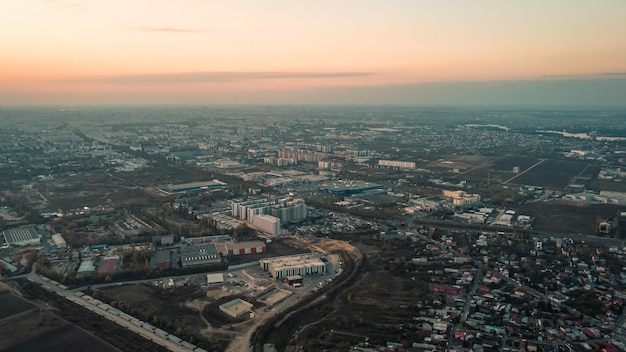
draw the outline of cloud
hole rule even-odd
[[[178,33],[197,33],[208,32],[208,30],[200,29],[179,28],[173,27],[137,27],[133,29],[137,31],[148,32],[155,32]]]
[[[102,83],[128,85],[163,84],[202,83],[230,82],[234,81],[251,80],[303,79],[340,78],[348,78],[369,76],[377,74],[372,72],[185,72],[181,73],[165,73],[103,76],[84,76],[56,79],[57,82],[92,83]]]

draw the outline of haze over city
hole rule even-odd
[[[433,2],[399,1],[388,3],[369,1],[317,1],[313,2],[255,1],[155,1],[11,0],[0,3],[0,42],[0,105],[205,104],[369,104],[576,107],[622,107],[626,99],[626,4],[622,1],[552,1],[548,2],[442,1]]]
[[[347,0],[340,1],[216,0],[0,0],[0,351],[199,352],[626,352],[626,2],[622,0],[489,1]]]

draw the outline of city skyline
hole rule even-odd
[[[0,44],[4,47],[0,65],[0,106],[25,105],[184,104],[391,104],[414,105],[556,106],[624,106],[626,99],[626,32],[626,4],[617,0],[595,3],[567,1],[510,3],[483,1],[469,3],[449,1],[435,3],[399,1],[389,4],[351,1],[303,3],[237,1],[231,2],[188,1],[176,4],[165,1],[110,2],[79,0],[29,0],[4,2],[0,7],[5,18],[0,23]]]

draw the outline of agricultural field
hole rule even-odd
[[[525,185],[537,186],[552,189],[561,189],[565,188],[578,178],[580,175],[585,174],[589,164],[581,162],[551,159],[546,159],[525,172],[521,172],[517,177],[509,180],[508,184]]]
[[[491,168],[492,170],[512,172],[514,167],[519,167],[521,173],[527,169],[541,160],[535,157],[525,156],[520,156],[510,155],[494,160],[491,164]]]
[[[84,350],[84,346],[90,346],[89,350],[96,352],[113,352],[121,351],[93,335],[62,319],[55,314],[56,308],[49,302],[42,311],[38,306],[8,292],[0,293],[0,328],[2,332],[0,336],[0,350],[10,352],[26,351],[41,352],[72,351]]]
[[[16,296],[7,291],[0,293],[0,307],[3,307],[0,311],[0,320],[10,317],[14,315],[22,313],[32,309],[36,309],[36,306],[28,302],[23,299]]]
[[[75,326],[61,323],[61,325],[50,331],[38,336],[29,338],[22,342],[2,350],[6,352],[20,352],[24,351],[35,352],[45,352],[78,351],[85,350],[85,346],[89,346],[89,351],[98,352],[115,352],[119,350],[90,334],[89,334]],[[33,326],[21,326],[25,329],[29,329]]]

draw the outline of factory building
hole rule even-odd
[[[8,229],[0,233],[0,237],[3,237],[4,241],[6,247],[12,247],[35,246],[41,244],[41,236],[37,231],[35,226],[30,226],[26,227],[23,227]]]
[[[218,252],[214,244],[197,244],[199,245],[182,246],[180,249],[180,256],[181,264],[182,268],[186,268],[190,267],[214,264],[221,263],[221,257]]]
[[[321,255],[317,253],[304,254],[269,258],[261,259],[259,262],[261,268],[266,271],[269,271],[275,279],[281,279],[298,275],[323,274],[327,274],[327,262],[323,260]]]
[[[254,215],[252,219],[252,224],[257,227],[261,230],[270,234],[275,235],[279,235],[281,227],[281,222],[279,218],[270,215],[262,214]]]
[[[243,255],[250,254],[263,253],[267,252],[267,248],[264,242],[258,241],[245,241],[236,243],[232,242],[228,242],[216,244],[217,251],[222,255]]]

